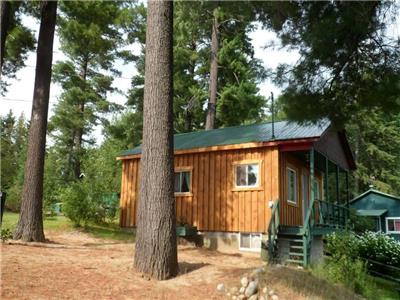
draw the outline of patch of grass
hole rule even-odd
[[[69,219],[64,216],[54,216],[50,217],[45,217],[44,220],[44,229],[57,230],[71,230],[72,228],[72,223]],[[7,211],[5,213],[4,211],[3,219],[2,228],[9,229],[13,231],[18,223],[19,215],[20,214],[16,213]]]
[[[114,240],[123,241],[134,241],[134,235],[131,230],[120,228],[117,222],[112,223],[98,224],[90,224],[84,227],[83,227],[82,231],[90,234],[98,238]],[[52,230],[69,231],[74,230],[73,224],[67,217],[63,216],[53,216],[44,218],[44,230]],[[13,232],[18,222],[19,215],[18,213],[10,212],[5,211],[3,217],[2,229],[9,229]]]
[[[14,230],[16,226],[18,221],[19,215],[18,213],[8,212],[10,211],[5,211],[3,216],[2,223],[2,229],[9,229],[13,231]]]
[[[114,223],[109,224],[109,223],[105,224],[90,224],[84,227],[84,232],[86,232],[98,238],[114,240],[125,241],[134,241],[135,236],[132,230],[120,228],[118,224]]]
[[[261,279],[262,283],[268,286],[280,286],[285,287],[305,296],[309,299],[340,300],[346,299],[347,300],[353,300],[363,299],[362,297],[342,286],[333,284],[322,278],[314,276],[310,271],[284,267],[266,267],[266,272]]]
[[[381,300],[396,300],[400,298],[400,294],[395,290],[396,287],[400,289],[400,285],[382,278],[375,277],[371,277],[375,284],[379,295]]]

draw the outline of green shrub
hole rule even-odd
[[[60,194],[60,198],[63,203],[63,210],[66,216],[71,219],[76,226],[86,225],[90,222],[99,223],[103,223],[107,221],[113,221],[116,215],[118,203],[118,198],[114,199],[110,199],[110,195],[94,192],[89,181],[84,179],[84,180],[71,184],[69,187],[64,189]]]
[[[2,228],[0,234],[0,240],[1,238],[2,242],[6,242],[7,240],[12,238],[12,233],[11,229],[7,228]]]
[[[385,274],[389,276],[396,277],[400,275],[396,270],[384,266],[386,265],[400,267],[400,244],[392,238],[383,233],[367,232],[359,236],[351,232],[344,232],[340,233],[334,233],[327,236],[326,250],[332,255],[325,267],[325,270],[329,279],[335,282],[340,282],[357,292],[369,298],[373,298],[373,294],[367,274],[367,270]],[[376,261],[385,265],[372,263],[367,259]]]
[[[391,237],[383,233],[371,232],[367,232],[358,238],[358,248],[359,256],[363,258],[370,259],[388,265],[398,267],[400,268],[400,243],[395,240]]]
[[[331,255],[322,266],[318,266],[313,269],[319,274],[317,275],[323,277],[333,283],[339,283],[343,285],[357,293],[369,298],[374,299],[376,295],[375,295],[373,282],[367,273],[367,262],[359,257],[359,239],[353,232],[343,232],[341,233],[334,233],[327,236],[326,249]]]
[[[22,190],[22,186],[18,184],[14,184],[8,189],[6,198],[5,207],[9,210],[14,212],[18,212],[20,211],[21,203]]]
[[[74,224],[76,226],[86,225],[92,218],[94,209],[91,204],[89,199],[88,194],[84,186],[81,182],[77,182],[70,185],[70,186],[62,190],[60,194],[60,197],[63,203],[63,209],[65,214]]]

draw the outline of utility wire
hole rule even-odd
[[[6,98],[1,98],[2,102],[3,100],[6,101],[21,102],[32,102],[32,100],[24,99],[7,98]],[[49,103],[59,103],[56,101],[49,101]]]

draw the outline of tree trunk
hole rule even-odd
[[[57,2],[49,1],[43,1],[41,4],[41,22],[38,41],[37,52],[37,59],[33,100],[31,120],[29,132],[27,158],[25,166],[25,173],[20,216],[18,224],[14,234],[14,239],[21,239],[24,241],[44,241],[42,210],[43,184],[47,121],[51,77],[52,63],[53,43],[56,18]]]
[[[77,128],[75,129],[73,139],[75,156],[74,167],[74,174],[76,179],[80,179],[81,171],[81,167],[82,145],[83,133],[84,129],[82,128]],[[80,75],[82,78],[84,86],[84,90],[85,89],[87,73],[88,64],[88,60],[85,60],[83,64],[82,63],[82,67]],[[86,100],[82,99],[78,106],[78,110],[81,115],[82,120],[84,117],[85,105],[85,101]],[[83,121],[82,124],[84,123]]]
[[[134,263],[137,270],[151,277],[161,280],[175,276],[178,272],[176,234],[176,226],[174,186],[173,137],[173,112],[172,101],[173,97],[172,54],[172,43],[173,1],[148,1],[147,19],[145,73],[143,133],[143,140],[140,177],[140,193],[137,214],[136,248]]]
[[[217,95],[218,66],[218,58],[219,36],[219,31],[218,26],[219,28],[218,17],[218,7],[216,7],[213,12],[212,32],[211,47],[211,58],[210,79],[209,98],[205,129],[210,130],[215,128],[216,111]]]
[[[0,27],[1,35],[1,49],[0,58],[1,62],[0,69],[0,74],[2,74],[2,68],[4,60],[5,48],[5,43],[8,32],[10,19],[11,9],[11,5],[9,1],[1,1],[1,29]]]

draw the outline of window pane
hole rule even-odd
[[[315,193],[314,198],[318,200],[322,200],[320,198],[320,192],[319,183],[317,179],[315,179],[314,182],[314,191]]]
[[[250,248],[250,234],[245,234],[241,233],[240,236],[241,241],[240,242],[241,248]]]
[[[175,193],[180,192],[180,172],[175,172],[175,178],[174,191],[177,192]]]
[[[181,192],[189,192],[190,186],[190,172],[182,172],[181,178],[182,182],[181,183]]]
[[[394,221],[393,219],[389,219],[388,222],[388,231],[395,231],[394,228]]]
[[[261,239],[259,234],[254,234],[252,235],[251,236],[251,248],[257,249],[261,248]]]
[[[253,186],[257,185],[257,181],[259,170],[259,166],[258,164],[254,164],[252,165],[248,165],[248,186]]]
[[[395,230],[395,231],[399,231],[400,233],[400,219],[396,219],[395,221],[394,219],[395,226],[394,224]]]
[[[247,185],[246,178],[246,172],[247,166],[245,165],[237,165],[236,168],[236,186],[245,186]]]
[[[297,202],[297,198],[296,183],[296,174],[293,170],[289,169],[287,170],[288,182],[288,201],[295,202]]]

